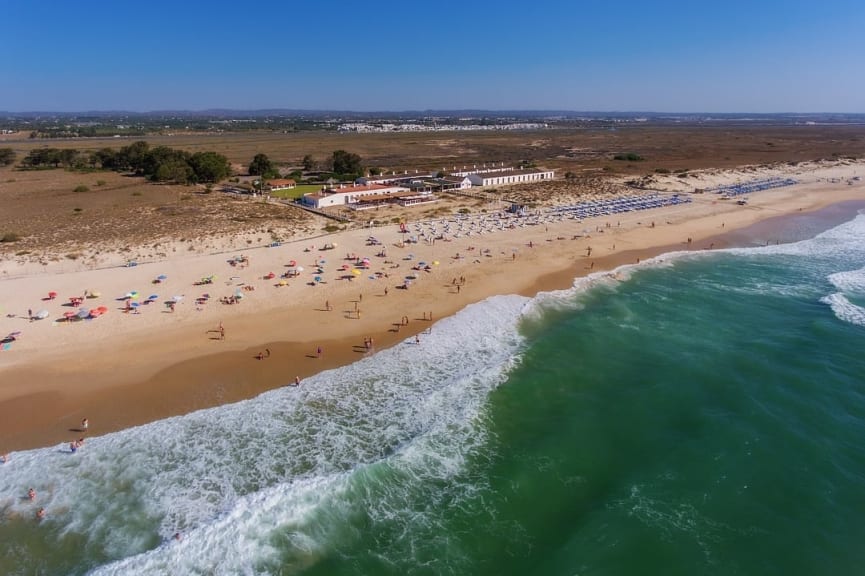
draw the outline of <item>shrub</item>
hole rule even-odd
[[[627,161],[634,162],[639,161],[643,161],[644,158],[638,154],[633,152],[628,152],[630,153],[618,154],[614,156],[614,160]]]
[[[78,193],[83,193],[88,192],[90,191],[89,187],[88,187],[84,185],[79,185],[73,189],[73,192]]]
[[[670,170],[665,168],[657,168],[653,171],[656,173],[661,174],[670,174]]]
[[[13,232],[7,232],[0,238],[0,242],[4,243],[8,243],[15,242],[21,240],[20,234]]]
[[[106,182],[107,181],[99,179],[101,180],[97,180],[96,185],[97,186],[102,186],[106,184]]]

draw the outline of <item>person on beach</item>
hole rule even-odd
[[[78,449],[78,445],[77,442],[73,441],[74,442],[70,442],[69,447],[71,453],[76,453]]]
[[[322,354],[323,351],[321,346],[318,346],[316,352],[317,358],[321,358]]]
[[[420,340],[418,335],[416,335],[415,338],[415,343],[419,345],[420,344]]]
[[[325,305],[325,309],[326,311],[330,311],[331,310],[331,306],[328,299],[327,301],[326,299]]]
[[[271,354],[271,352],[269,348],[266,348],[265,351],[265,358],[269,358]]]
[[[8,454],[2,454],[4,455],[0,455],[0,464],[5,464],[9,461],[9,457]]]
[[[31,487],[28,491],[28,499],[31,501],[35,501],[36,497],[36,493],[35,489]]]
[[[225,340],[225,331],[224,327],[220,326],[219,333],[220,331],[220,340]]]
[[[300,380],[299,376],[296,376],[295,379],[295,386],[299,386],[300,384]]]
[[[387,296],[388,294],[388,289],[386,286],[384,289],[384,296]]]
[[[80,425],[81,430],[86,432],[89,428],[89,422],[88,418],[84,418],[81,422],[81,427]]]
[[[32,309],[28,309],[28,318],[30,322],[32,322],[34,318],[33,317]]]

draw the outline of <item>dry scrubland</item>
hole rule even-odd
[[[246,165],[256,153],[265,153],[280,166],[295,167],[306,153],[323,162],[335,149],[343,149],[362,155],[366,165],[402,171],[410,168],[437,170],[495,161],[510,164],[524,159],[557,170],[560,176],[570,171],[575,178],[541,185],[504,188],[497,193],[504,198],[530,204],[567,203],[588,195],[626,193],[625,181],[639,179],[648,187],[688,192],[701,184],[683,171],[719,169],[750,165],[757,178],[760,165],[865,155],[865,128],[852,126],[741,127],[665,126],[627,126],[614,129],[554,129],[536,132],[353,134],[317,133],[278,134],[260,133],[161,136],[144,138],[153,145],[164,145],[194,151],[212,150],[225,155],[238,166]],[[0,236],[15,241],[0,242],[0,257],[46,264],[65,260],[88,266],[113,265],[120,259],[157,259],[184,251],[207,252],[229,239],[232,249],[323,233],[332,222],[284,204],[253,201],[219,193],[206,194],[198,187],[150,184],[141,179],[108,172],[77,173],[62,170],[20,171],[10,167],[0,169]],[[477,212],[494,208],[488,200],[449,196],[437,204],[403,209],[384,209],[354,214],[359,223],[435,217],[459,211]],[[35,147],[45,146],[94,150],[105,146],[119,148],[135,139],[6,140],[3,144],[16,150],[19,160]],[[637,152],[645,160],[637,162],[613,160],[616,153]],[[658,169],[680,174],[671,176],[655,173]]]

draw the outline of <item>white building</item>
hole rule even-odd
[[[471,174],[467,175],[473,186],[485,186],[508,185],[535,182],[554,179],[554,170],[517,170],[512,169],[500,171]]]
[[[409,189],[399,186],[390,186],[374,184],[363,185],[354,184],[341,186],[334,188],[326,188],[318,192],[304,194],[300,201],[305,205],[319,209],[329,207],[355,204],[366,198],[385,198],[407,192]]]

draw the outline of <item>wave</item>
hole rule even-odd
[[[76,455],[54,447],[13,454],[0,477],[0,494],[17,494],[33,485],[50,516],[44,524],[59,535],[83,540],[80,563],[95,574],[174,573],[255,573],[279,556],[279,564],[312,564],[329,538],[322,532],[342,530],[346,516],[360,513],[389,516],[386,502],[433,479],[454,479],[468,456],[486,441],[483,414],[488,393],[502,382],[518,358],[523,341],[516,328],[528,299],[518,296],[496,296],[436,323],[418,346],[413,339],[347,366],[306,379],[300,387],[286,387],[240,403],[206,410],[91,439]],[[0,502],[8,517],[30,517],[32,504],[16,496]],[[390,498],[358,497],[377,490],[391,491]],[[103,558],[103,566],[88,564],[90,558]],[[180,543],[171,539],[175,531],[184,534]]]

